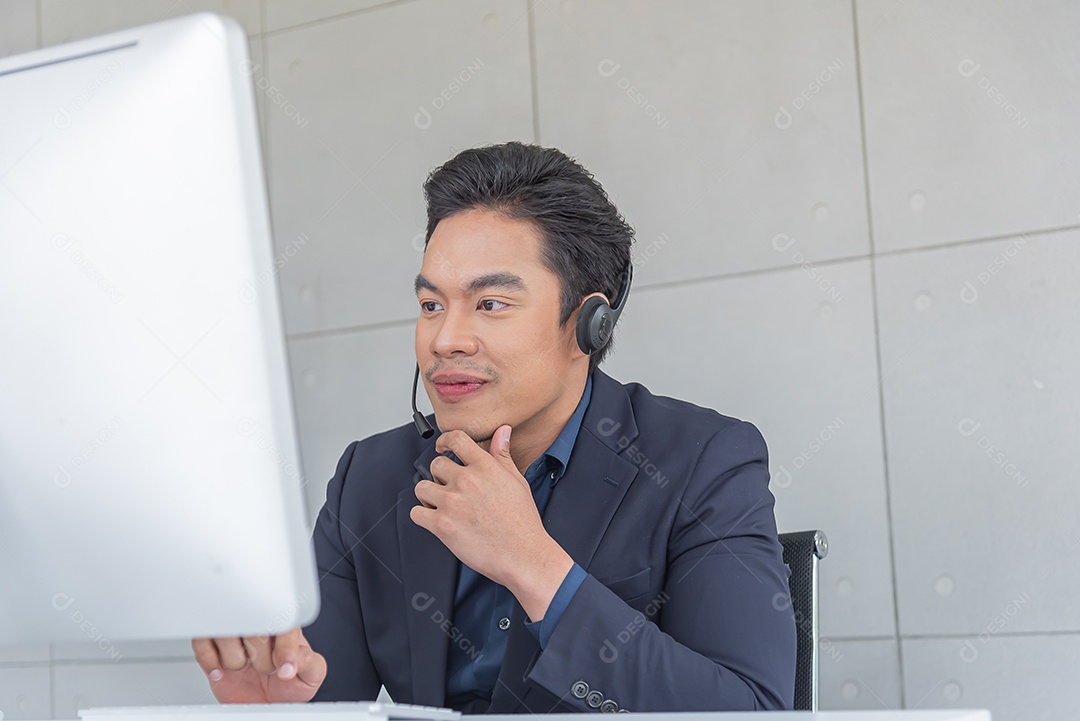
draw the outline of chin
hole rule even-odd
[[[436,413],[436,422],[441,433],[456,430],[462,430],[476,443],[480,443],[490,441],[498,425],[493,426],[488,422],[465,414],[453,413]]]

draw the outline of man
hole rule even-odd
[[[606,322],[612,324],[629,289],[632,231],[589,172],[557,150],[512,143],[462,152],[432,174],[424,185],[428,209],[427,246],[415,287],[419,306],[415,351],[440,433],[428,441],[410,424],[349,445],[339,463],[313,533],[323,595],[320,616],[311,626],[274,638],[195,640],[196,655],[222,703],[374,699],[382,683],[396,702],[456,708],[468,713],[671,711],[791,708],[794,687],[795,627],[774,519],[765,443],[755,426],[687,403],[653,395],[638,384],[622,385],[596,369],[610,346],[577,326],[599,298],[618,306]]]

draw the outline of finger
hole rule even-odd
[[[423,480],[417,483],[414,487],[414,493],[418,500],[420,500],[424,507],[434,509],[438,508],[442,498],[446,491],[443,486],[432,481]]]
[[[275,666],[272,656],[272,639],[267,633],[256,637],[246,637],[242,639],[249,660],[255,670],[263,674],[270,674],[274,672]]]
[[[496,429],[489,446],[489,451],[490,455],[501,461],[512,461],[510,450],[510,438],[512,429],[510,425],[505,424]]]
[[[248,664],[247,652],[239,638],[219,638],[212,640],[217,648],[219,657],[225,670],[234,671],[243,669]]]
[[[489,448],[490,455],[507,470],[511,472],[525,487],[529,487],[529,482],[518,469],[510,450],[510,441],[512,428],[508,423],[498,427],[494,433]]]
[[[274,639],[273,656],[272,660],[278,679],[287,680],[297,675],[300,642],[303,637],[300,629],[296,628],[286,633],[277,635]]]
[[[436,510],[426,508],[423,506],[415,506],[410,509],[410,519],[417,525],[431,531]]]
[[[275,642],[275,661],[278,665],[279,676],[283,678],[294,676],[302,682],[314,688],[318,688],[326,678],[327,666],[325,658],[320,654],[313,651],[302,633],[301,629],[297,628],[287,634],[279,635]]]
[[[466,465],[481,461],[489,455],[467,434],[461,430],[453,430],[441,434],[436,440],[436,451],[440,453],[451,451]]]
[[[297,664],[297,676],[302,682],[319,688],[325,679],[327,672],[327,663],[324,657],[303,643],[299,649],[299,656]]]
[[[444,456],[436,456],[429,465],[429,470],[431,474],[432,480],[442,485],[448,485],[456,480],[465,469],[465,467],[456,463],[450,459]]]
[[[217,649],[212,639],[206,638],[201,639],[192,639],[192,646],[195,658],[200,667],[212,682],[216,682],[222,678],[222,663],[219,657]]]

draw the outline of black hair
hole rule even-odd
[[[634,232],[593,176],[580,164],[559,150],[517,142],[464,150],[430,174],[424,185],[427,214],[425,249],[439,221],[459,212],[476,209],[495,211],[508,218],[529,220],[538,228],[544,241],[541,256],[544,263],[560,280],[560,327],[564,326],[586,296],[600,291],[613,304],[622,286],[630,260]],[[589,373],[598,366],[612,347],[610,343],[590,357]]]

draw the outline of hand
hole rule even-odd
[[[464,564],[510,590],[533,621],[542,618],[548,604],[574,562],[544,529],[528,483],[517,469],[510,453],[511,426],[505,425],[497,429],[486,452],[462,430],[449,431],[439,436],[435,445],[438,452],[453,451],[463,466],[441,455],[434,459],[430,467],[433,481],[422,480],[416,484],[415,493],[422,504],[411,509],[410,516],[415,523],[433,533]]]
[[[327,665],[324,657],[312,650],[303,635],[300,628],[281,635],[238,638],[194,639],[192,645],[197,662],[209,678],[212,692],[220,703],[302,703],[310,700],[326,677]]]

